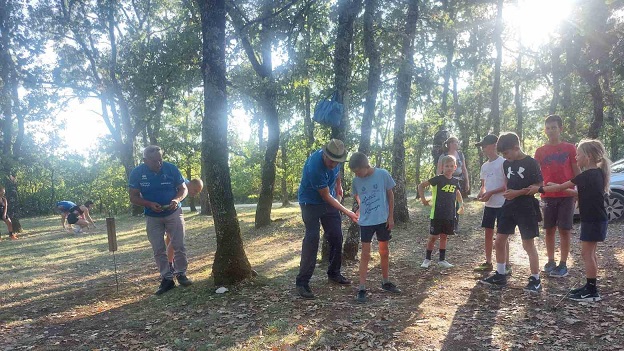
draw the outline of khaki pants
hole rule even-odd
[[[185,224],[181,207],[180,207],[173,213],[164,217],[156,217],[146,216],[146,228],[148,239],[152,247],[155,261],[157,265],[162,279],[173,279],[173,274],[185,274],[188,265],[184,240],[185,232]],[[174,250],[175,272],[171,272],[169,266],[166,251],[166,245],[164,239],[165,230],[169,235]]]

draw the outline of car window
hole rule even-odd
[[[624,173],[624,160],[620,160],[614,163],[613,162],[611,169],[612,173]]]

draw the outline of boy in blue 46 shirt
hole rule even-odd
[[[389,242],[394,224],[393,214],[394,202],[393,188],[396,184],[387,170],[371,167],[367,157],[364,153],[356,152],[351,157],[349,161],[349,168],[356,174],[352,186],[352,192],[359,205],[359,216],[358,223],[360,227],[360,231],[362,246],[359,270],[360,283],[356,300],[361,303],[366,302],[366,281],[372,238],[376,233],[379,246],[379,251],[381,259],[382,281],[382,289],[389,292],[398,293],[402,292],[389,279]]]

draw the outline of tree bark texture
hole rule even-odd
[[[490,111],[490,117],[492,124],[492,129],[494,134],[499,135],[501,126],[500,113],[500,104],[499,100],[501,80],[502,50],[503,12],[503,6],[504,0],[497,0],[497,14],[493,36],[495,41],[496,53],[494,75],[492,89],[492,95]]]
[[[396,183],[394,190],[395,196],[395,203],[394,216],[395,222],[405,222],[409,221],[409,213],[407,205],[407,197],[405,179],[405,123],[406,115],[411,93],[411,87],[414,63],[413,59],[414,49],[413,44],[415,37],[417,23],[419,14],[418,11],[419,0],[409,0],[404,32],[402,33],[403,39],[401,50],[401,61],[397,77],[396,100],[393,144],[392,175]]]
[[[251,277],[252,271],[244,250],[240,229],[234,204],[228,161],[227,126],[227,102],[226,83],[225,38],[226,17],[225,0],[197,0],[201,13],[202,43],[202,64],[201,68],[204,84],[204,115],[202,123],[202,159],[204,168],[206,172],[206,184],[209,191],[212,208],[214,212],[214,223],[217,241],[217,247],[212,268],[215,285],[230,285]]]

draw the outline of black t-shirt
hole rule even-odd
[[[439,219],[454,220],[456,216],[456,191],[460,189],[460,185],[458,180],[454,178],[448,179],[443,175],[439,175],[428,180],[432,187],[432,209],[430,215],[430,219]]]
[[[504,173],[507,179],[507,189],[512,190],[520,190],[534,184],[541,183],[543,179],[539,165],[535,159],[527,155],[525,158],[513,161],[505,160],[503,164]],[[539,203],[533,195],[522,195],[510,200],[505,200],[503,207],[511,207],[528,214],[539,214]]]
[[[604,203],[604,175],[602,169],[589,169],[581,173],[571,180],[577,187],[579,200],[579,209],[581,221],[586,222],[603,222],[608,220],[608,218]]]

